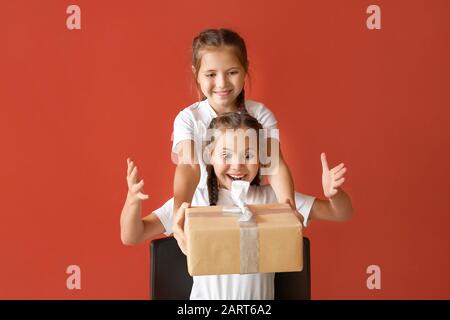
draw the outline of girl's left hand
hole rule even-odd
[[[323,169],[322,176],[322,183],[324,194],[327,198],[330,198],[337,194],[339,187],[343,184],[345,180],[344,175],[347,170],[344,166],[344,162],[331,169],[329,169],[325,153],[321,153],[322,171]]]

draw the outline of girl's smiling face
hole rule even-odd
[[[237,57],[232,47],[226,46],[218,48],[203,49],[201,53],[201,62],[197,77],[197,81],[202,92],[206,97],[211,106],[219,113],[237,110],[234,102],[243,89],[246,72]],[[197,70],[193,67],[194,76]]]
[[[214,145],[214,149],[211,156],[211,161],[216,175],[219,186],[231,190],[231,184],[233,180],[242,180],[252,182],[259,172],[259,164],[257,144],[257,136],[250,134],[253,129],[239,129],[231,130],[221,131]]]

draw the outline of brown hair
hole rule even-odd
[[[200,52],[202,49],[215,48],[219,48],[223,46],[228,46],[234,49],[236,56],[244,69],[246,74],[248,74],[249,64],[245,42],[237,33],[231,30],[222,28],[220,29],[208,29],[203,31],[193,39],[192,48],[192,65],[195,69],[195,80],[198,87],[197,78],[201,63],[201,58]],[[244,87],[236,99],[236,105],[239,110],[245,110],[245,91]],[[202,100],[206,99],[202,93]]]
[[[253,129],[259,132],[259,130],[263,128],[261,124],[253,117],[246,112],[229,112],[220,115],[213,119],[209,125],[209,129],[225,130],[230,129]],[[209,162],[206,166],[207,174],[207,183],[209,198],[209,202],[211,206],[216,205],[218,200],[218,184],[217,177],[214,171],[213,165]],[[260,185],[260,173],[258,169],[258,173],[251,183],[251,185]],[[206,146],[211,148],[211,147],[215,142],[214,134]],[[258,133],[256,137],[259,137]]]

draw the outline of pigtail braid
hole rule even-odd
[[[244,87],[239,95],[238,95],[236,99],[236,103],[237,111],[241,113],[248,113],[248,112],[245,105],[245,90]]]
[[[213,206],[217,205],[218,199],[218,191],[219,193],[218,186],[217,177],[214,171],[214,169],[212,165],[207,165],[207,172],[208,176],[207,180],[207,184],[209,199],[209,206]]]

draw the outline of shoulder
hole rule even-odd
[[[190,105],[179,112],[177,116],[175,121],[192,122],[203,122],[205,123],[211,120],[211,115],[206,100],[198,101]]]
[[[249,203],[260,204],[265,204],[277,202],[276,196],[275,193],[270,185],[269,184],[267,185],[263,185],[259,186],[251,185],[247,196],[247,200]]]
[[[271,112],[271,111],[266,105],[261,102],[256,101],[252,100],[246,100],[245,102],[246,108],[247,108],[249,113],[253,112],[253,113],[257,114],[263,112]]]
[[[197,112],[197,111],[199,108],[200,102],[196,102],[182,109],[178,114],[176,118],[181,118],[192,117],[193,113]]]
[[[246,108],[248,113],[259,121],[263,126],[264,127],[269,127],[275,125],[276,125],[277,121],[272,111],[265,105],[263,103],[251,100],[246,100],[245,105],[246,103]]]
[[[209,205],[209,202],[208,191],[206,187],[205,188],[201,187],[197,187],[192,199],[191,206],[202,206]],[[174,202],[174,198],[172,196],[172,198],[168,200],[159,208],[153,211],[161,219],[172,219]]]
[[[246,109],[247,108],[249,113],[255,113],[255,114],[266,110],[270,111],[267,106],[260,102],[252,100],[245,100]]]
[[[160,218],[160,220],[166,219],[170,219],[172,215],[174,200],[172,197],[171,199],[167,200],[161,207],[155,210],[154,209],[154,213]]]
[[[209,196],[207,187],[197,187],[197,188],[194,194],[191,204],[191,206],[208,206],[209,204]]]

